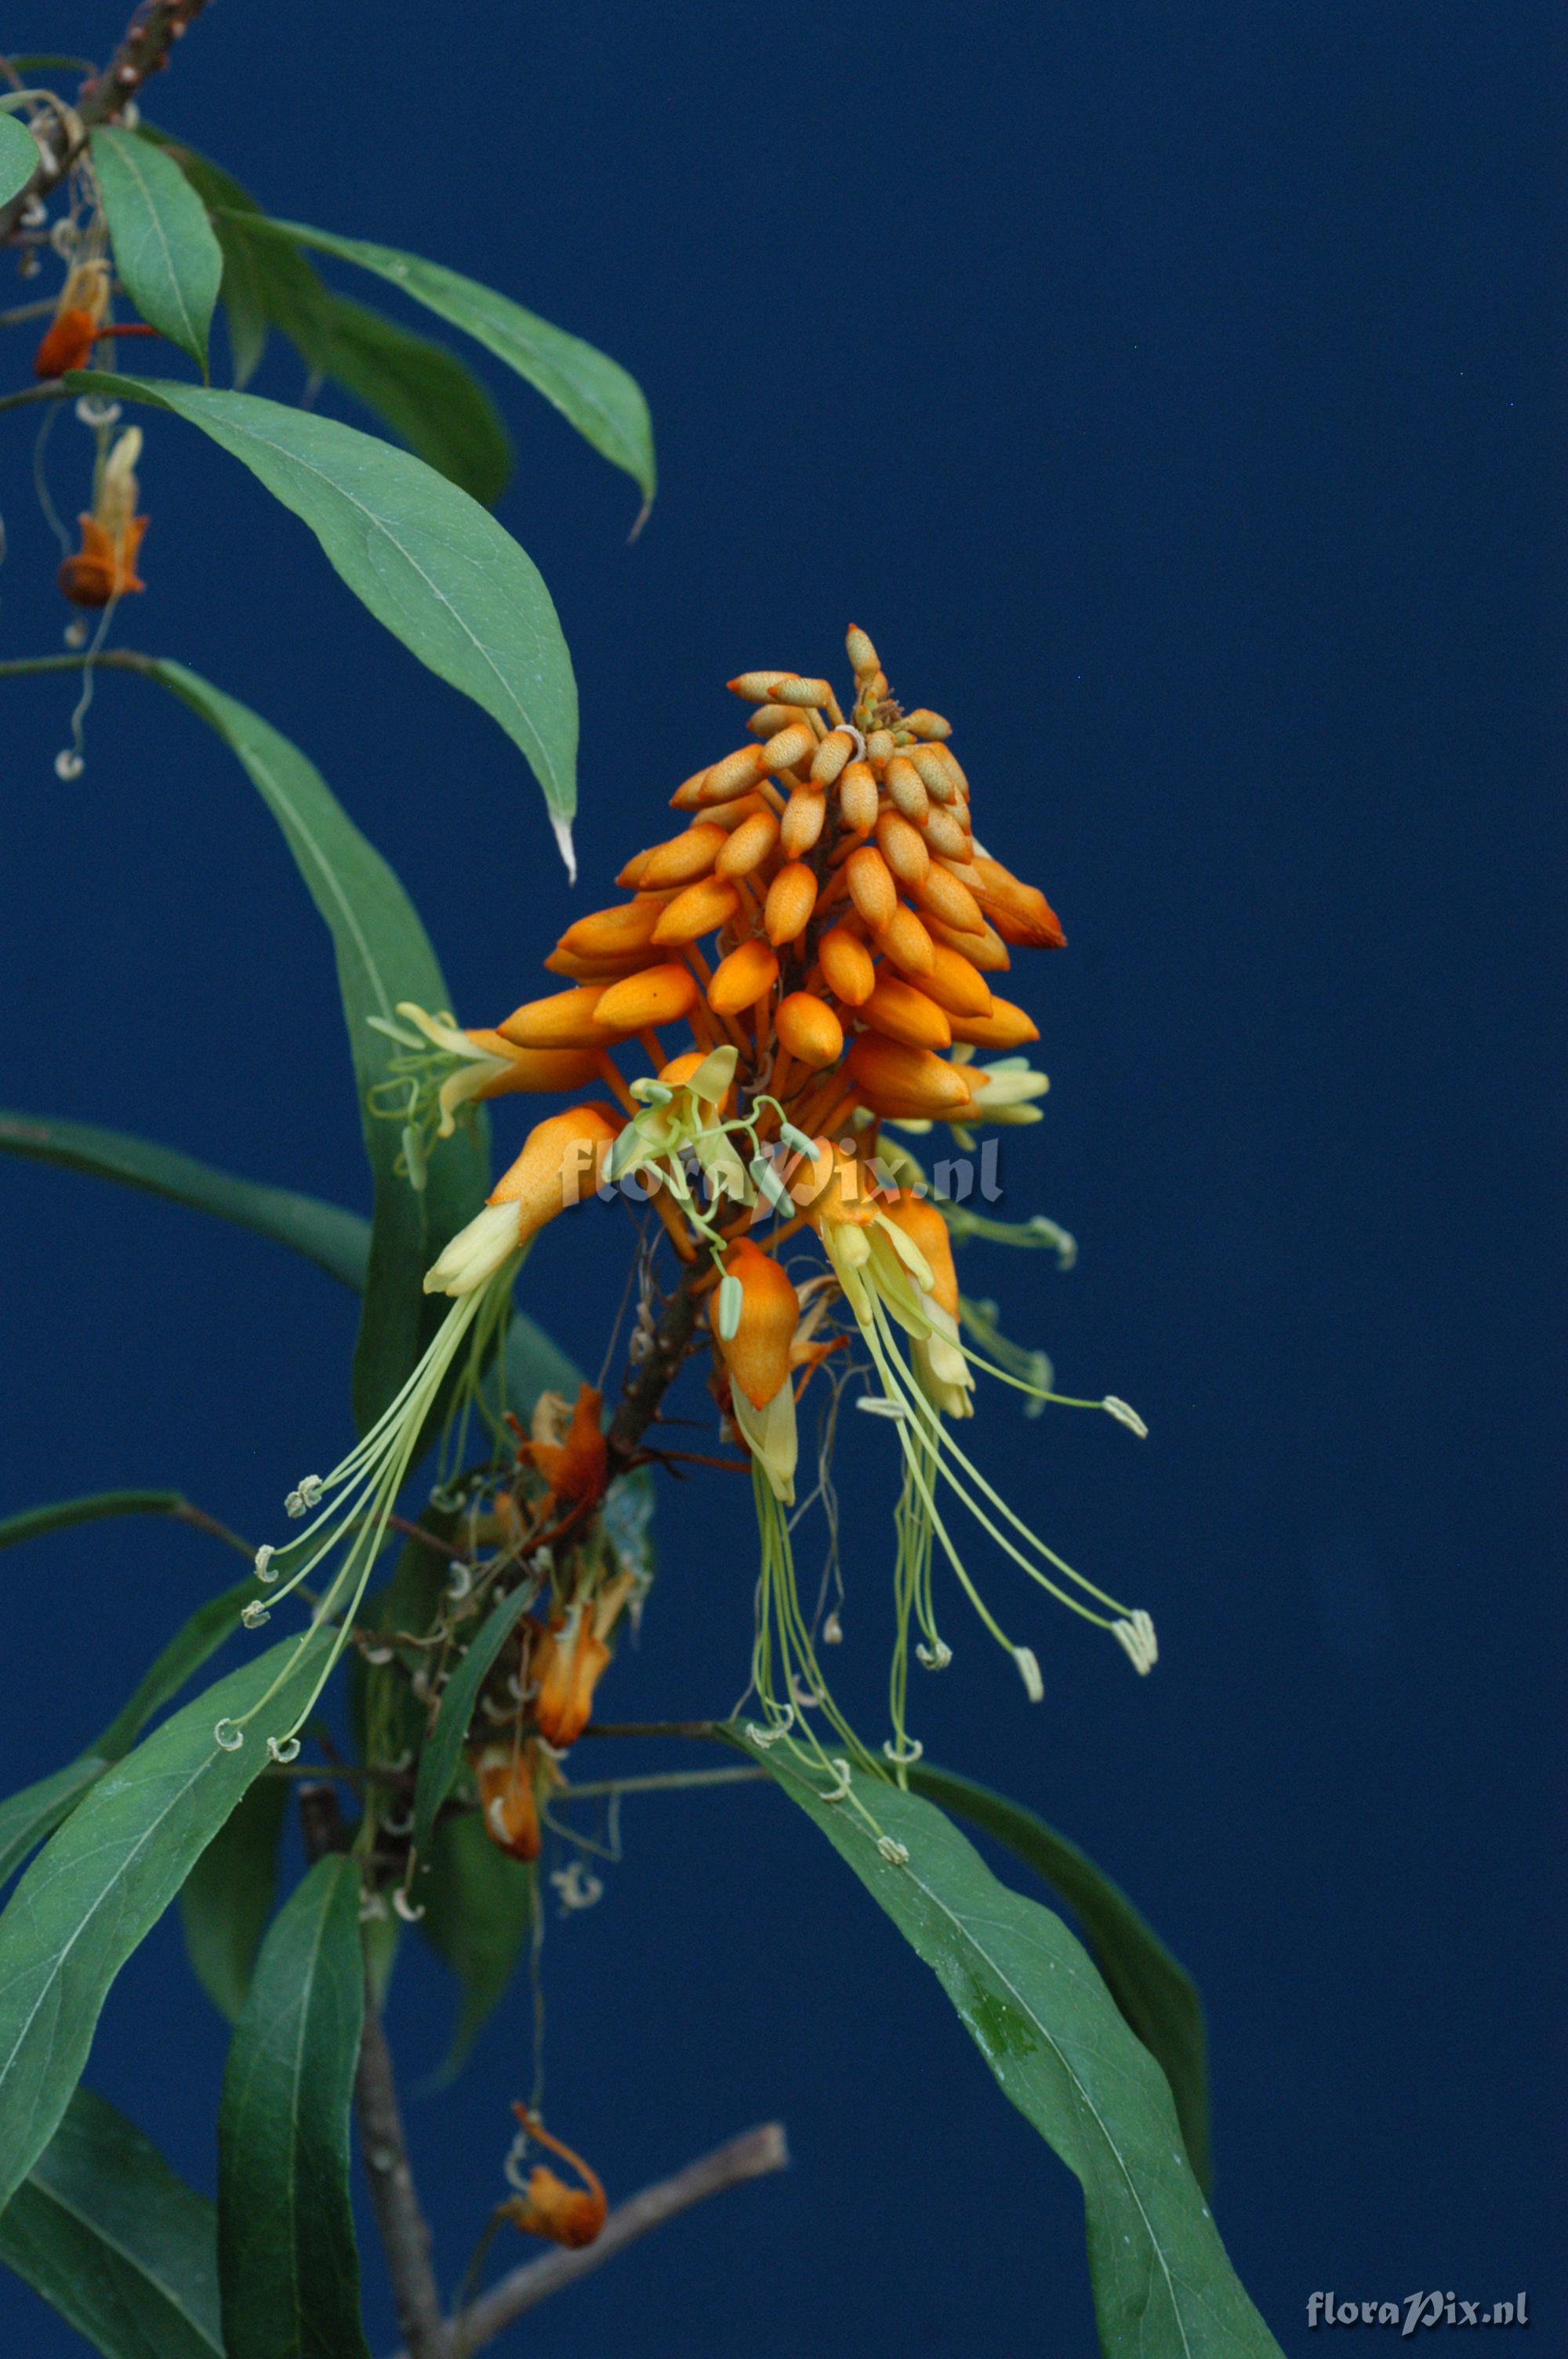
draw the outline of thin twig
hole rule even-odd
[[[593,2245],[576,2250],[555,2250],[514,2270],[469,2308],[458,2322],[452,2359],[463,2359],[496,2338],[508,2325],[544,2300],[596,2270],[640,2237],[693,2206],[727,2189],[787,2169],[789,2158],[784,2125],[774,2121],[752,2129],[693,2162],[669,2179],[652,2184],[612,2211]],[[397,2359],[416,2359],[409,2351]]]
[[[58,381],[50,380],[0,397],[0,412],[32,404],[63,400],[70,397],[73,389]]]
[[[13,658],[0,661],[0,678],[81,671],[83,658],[79,653]],[[94,659],[94,669],[128,670],[146,676],[155,671],[157,659],[144,653],[126,649],[110,649],[100,653]]]
[[[446,2359],[451,2346],[431,2261],[431,2238],[409,2165],[391,2056],[370,1981],[367,1976],[363,2027],[354,2094],[354,2104],[372,2201],[392,2283],[398,2322],[406,2343],[406,2359]]]
[[[550,1799],[557,1803],[578,1799],[689,1789],[770,1780],[771,1773],[763,1768],[738,1765],[734,1767],[703,1771],[661,1773],[569,1784],[557,1789]]]
[[[587,1737],[665,1737],[683,1739],[713,1740],[720,1734],[720,1723],[709,1720],[636,1723],[590,1723],[581,1733]]]
[[[222,1523],[189,1501],[183,1498],[168,1511],[172,1517],[219,1540],[253,1563],[257,1552],[253,1545]]]

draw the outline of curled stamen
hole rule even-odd
[[[280,1575],[273,1569],[273,1560],[276,1553],[276,1546],[265,1544],[256,1549],[254,1567],[255,1577],[263,1582],[269,1584],[276,1582]]]
[[[902,1866],[908,1864],[910,1855],[907,1846],[894,1838],[884,1834],[878,1839],[877,1848],[882,1858],[892,1864]]]
[[[868,1395],[859,1397],[854,1405],[860,1411],[895,1421],[907,1422],[911,1421],[911,1412],[903,1403],[878,1395]]]
[[[416,1923],[425,1916],[426,1909],[424,1905],[412,1903],[405,1887],[399,1886],[394,1889],[392,1897],[394,1910],[402,1920],[408,1923]]]
[[[1106,1396],[1101,1404],[1102,1408],[1118,1421],[1125,1426],[1141,1439],[1147,1438],[1149,1430],[1145,1422],[1127,1402],[1115,1396]]]
[[[920,1760],[925,1753],[923,1742],[904,1734],[897,1740],[885,1740],[881,1748],[885,1757],[896,1767],[908,1766]]]
[[[838,1781],[836,1786],[819,1796],[820,1800],[827,1804],[838,1803],[849,1798],[851,1790],[851,1767],[848,1760],[841,1757],[831,1757],[828,1766],[833,1769]]]
[[[1139,1610],[1132,1614],[1112,1624],[1113,1634],[1123,1647],[1140,1676],[1147,1675],[1158,1660],[1158,1644],[1152,1622],[1146,1611]]]
[[[242,1625],[248,1630],[254,1630],[265,1625],[270,1619],[270,1610],[258,1600],[247,1604],[243,1610],[241,1616]]]
[[[452,1565],[446,1585],[446,1593],[455,1601],[466,1598],[473,1588],[473,1568],[465,1562],[456,1561]]]
[[[563,1916],[591,1907],[602,1897],[604,1889],[602,1880],[578,1859],[573,1859],[565,1868],[552,1872],[548,1880],[558,1895]]]
[[[266,1750],[271,1760],[276,1765],[287,1765],[297,1759],[300,1751],[300,1741],[296,1735],[280,1741],[270,1736],[266,1742]]]
[[[232,1752],[241,1748],[244,1741],[243,1732],[232,1719],[222,1718],[215,1725],[213,1731],[214,1741],[222,1749]]]
[[[1044,1683],[1037,1659],[1033,1650],[1024,1645],[1013,1648],[1014,1659],[1024,1685],[1030,1702],[1040,1702],[1044,1698]]]
[[[939,1638],[928,1646],[924,1642],[917,1642],[915,1649],[916,1656],[923,1667],[931,1671],[939,1671],[948,1667],[953,1658],[951,1648]]]
[[[822,1629],[822,1639],[824,1644],[836,1646],[842,1643],[844,1635],[839,1613],[836,1609],[829,1612]]]

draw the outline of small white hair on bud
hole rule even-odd
[[[1024,1685],[1029,1701],[1033,1703],[1039,1703],[1044,1698],[1044,1682],[1037,1659],[1033,1650],[1027,1647],[1020,1646],[1012,1649],[1015,1663]]]
[[[1141,1439],[1147,1438],[1149,1430],[1145,1422],[1125,1400],[1114,1396],[1106,1396],[1101,1402],[1102,1408]]]

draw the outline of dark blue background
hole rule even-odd
[[[1046,1670],[1040,1710],[954,1605],[958,1662],[917,1700],[929,1751],[1035,1803],[1119,1876],[1199,1976],[1212,2013],[1221,2228],[1286,2348],[1303,2349],[1306,2295],[1534,2294],[1542,2328],[1555,2312],[1543,1934],[1557,1846],[1546,1812],[1557,1584],[1551,1566],[1547,969],[1562,919],[1541,690],[1560,591],[1543,490],[1562,418],[1544,321],[1548,19],[1519,5],[900,5],[405,9],[225,0],[187,41],[155,109],[287,213],[438,256],[602,343],[641,377],[660,436],[662,498],[631,549],[632,487],[480,355],[516,428],[520,465],[502,512],[553,587],[583,690],[583,889],[569,897],[529,777],[494,728],[381,634],[257,486],[171,420],[147,428],[148,587],[119,637],[187,660],[297,739],[409,884],[470,1022],[531,995],[549,940],[666,821],[668,790],[738,734],[723,679],[751,664],[839,672],[845,623],[870,628],[902,693],[953,715],[989,842],[1049,890],[1072,947],[1021,972],[1054,1083],[1045,1123],[1010,1149],[1011,1210],[1047,1209],[1082,1240],[1076,1271],[977,1246],[968,1274],[1077,1389],[1121,1391],[1149,1418],[1148,1445],[1087,1418],[1029,1425],[993,1394],[982,1441],[1065,1551],[1157,1613],[1165,1655],[1152,1680],[989,1571]],[[549,1931],[549,2111],[622,2193],[756,2118],[787,2119],[796,2169],[687,2219],[529,2323],[541,2354],[1025,2352],[1093,2349],[1076,2187],[998,2095],[933,1982],[785,1805],[748,1791],[628,1806],[626,1858],[598,1910]],[[78,786],[55,781],[70,682],[5,685],[7,1099],[134,1129],[260,1177],[364,1201],[329,950],[268,819],[216,739],[152,689],[104,678]],[[351,1302],[276,1248],[82,1179],[5,1169],[8,1505],[120,1484],[177,1484],[243,1531],[272,1533],[283,1486],[343,1439]],[[5,1559],[6,1789],[68,1758],[191,1605],[232,1570],[190,1533],[139,1527],[69,1538]],[[752,1543],[745,1504],[716,1477],[665,1502],[661,1585],[606,1697],[624,1715],[724,1709],[744,1676]],[[166,1923],[122,1977],[90,2073],[206,2186],[223,2038]],[[448,2281],[490,2200],[529,2039],[519,1989],[457,2093],[410,2108]],[[873,1716],[886,1647],[890,1452],[861,1430],[844,1454],[850,1538],[846,1694]],[[555,1229],[529,1265],[530,1306],[594,1364],[625,1266],[619,1215]],[[30,509],[28,412],[6,419],[0,653],[58,646],[52,546]],[[439,2052],[449,1993],[411,1943],[391,2012],[416,2067]],[[107,49],[118,10],[37,2],[13,38]],[[7,2341],[48,2359],[75,2340],[7,2281]],[[80,504],[87,438],[62,417],[50,458],[61,507]],[[292,398],[298,374],[276,351],[257,388]]]

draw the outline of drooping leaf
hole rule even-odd
[[[362,2024],[364,1974],[359,1928],[361,1881],[356,1863],[336,1854],[319,1861],[287,1903],[265,1939],[232,2043],[220,2108],[219,2257],[226,2359],[364,2359],[366,2349],[360,2318],[358,2262],[350,2191],[350,2108]]]
[[[433,2081],[436,2087],[448,2085],[460,2072],[478,2034],[503,1994],[529,1934],[536,1903],[536,1869],[513,1859],[491,1841],[477,1812],[442,1820],[432,1835],[428,1874],[421,1884],[419,1930],[457,1978],[460,1991],[459,2010],[447,2054]]]
[[[209,332],[222,274],[222,255],[203,205],[176,164],[162,151],[124,130],[101,125],[91,134],[91,155],[120,277],[144,319],[189,355],[206,376]]]
[[[276,1893],[278,1845],[287,1808],[288,1788],[283,1778],[264,1776],[252,1786],[191,1869],[178,1897],[186,1950],[195,1975],[217,2010],[231,2022],[236,2020],[245,2003],[258,1951]]]
[[[1161,2063],[1171,2088],[1189,2158],[1205,2193],[1213,2194],[1206,2034],[1201,2000],[1195,1984],[1120,1888],[1074,1844],[1029,1810],[965,1776],[921,1763],[909,1769],[910,1785],[948,1812],[961,1816],[998,1840],[1044,1879],[1076,1913],[1084,1930],[1087,1945],[1126,2022]]]
[[[354,1409],[362,1431],[373,1422],[410,1374],[448,1304],[422,1292],[423,1275],[447,1241],[479,1209],[488,1187],[488,1150],[482,1121],[463,1125],[429,1154],[426,1186],[417,1190],[394,1169],[401,1152],[401,1125],[373,1112],[371,1093],[388,1078],[396,1045],[368,1019],[393,1019],[398,1001],[411,1000],[434,1012],[449,1006],[446,983],[418,916],[392,868],[350,821],[314,766],[292,744],[246,707],[178,664],[159,660],[151,675],[200,714],[240,761],[276,821],[331,937],[375,1200],[369,1270],[353,1374]]]
[[[172,1515],[186,1504],[180,1493],[171,1491],[120,1490],[86,1495],[26,1510],[0,1520],[0,1550],[56,1531],[127,1515]]]
[[[362,1216],[308,1194],[246,1180],[178,1151],[123,1132],[16,1110],[0,1111],[0,1151],[107,1179],[177,1201],[283,1243],[355,1291],[362,1286],[371,1227]]]
[[[513,471],[513,452],[506,428],[487,389],[447,347],[416,334],[375,310],[322,288],[308,325],[295,333],[308,364],[353,396],[417,456],[487,508],[500,499]]]
[[[168,150],[208,210],[223,257],[223,292],[236,387],[243,387],[262,357],[269,325],[287,335],[309,371],[349,392],[423,459],[486,506],[493,505],[509,479],[514,458],[506,429],[485,387],[453,353],[331,291],[295,245],[270,234],[267,218],[242,187],[211,160],[143,122],[137,136]]]
[[[266,1761],[265,1738],[284,1732],[308,1695],[332,1633],[324,1629],[296,1660],[294,1642],[285,1642],[205,1691],[98,1779],[22,1877],[0,1919],[0,2208],[25,2177],[58,2126],[86,2059],[99,2014],[117,1973],[177,1893],[191,1865]],[[284,1682],[235,1751],[216,1745],[212,1728],[222,1719],[237,1719],[258,1702],[281,1671]]]
[[[7,204],[26,189],[39,168],[40,151],[26,126],[12,114],[2,114],[0,118],[0,204]]]
[[[108,1766],[106,1760],[92,1755],[85,1755],[0,1802],[0,1885],[6,1881],[27,1855],[60,1825]]]
[[[0,2260],[14,2270],[107,2359],[224,2359],[220,2326],[214,2206],[175,2175],[154,2146],[111,2105],[84,2087],[77,2087],[60,2125],[0,2217]]]
[[[541,785],[564,856],[572,866],[569,823],[576,808],[577,691],[569,658],[550,595],[532,560],[486,510],[421,462],[340,422],[247,395],[92,371],[65,380],[73,390],[163,408],[200,429],[243,463],[314,532],[335,570],[372,613],[427,667],[485,709],[524,753]]]
[[[457,1776],[464,1738],[481,1688],[503,1643],[538,1592],[538,1582],[529,1579],[495,1602],[444,1690],[435,1725],[421,1753],[416,1776],[411,1848],[421,1861],[427,1861],[436,1817]]]
[[[1102,2351],[1146,2359],[1281,2359],[1280,2350],[1233,2272],[1184,2150],[1169,2087],[1152,2056],[1128,2027],[1083,1948],[1054,1913],[999,1883],[969,1843],[932,1803],[875,1777],[855,1773],[849,1798],[828,1803],[829,1780],[810,1776],[779,1746],[764,1752],[734,1729],[730,1741],[766,1767],[784,1790],[820,1828],[938,1980],[1003,2091],[1077,2177],[1084,2190],[1090,2268]],[[880,1839],[904,1847],[903,1864],[882,1854]]]
[[[655,492],[655,462],[648,408],[638,384],[623,368],[590,344],[557,328],[488,286],[412,254],[291,222],[246,224],[343,260],[381,277],[447,321],[468,333],[538,390],[600,454],[632,476],[650,504]]]

